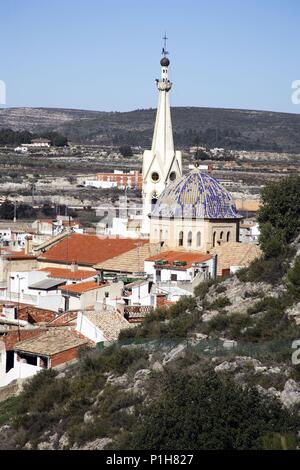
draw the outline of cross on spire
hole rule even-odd
[[[163,38],[164,42],[164,45],[162,49],[162,56],[163,54],[165,58],[169,53],[166,48],[167,46],[167,39],[168,39],[166,35],[166,32]]]

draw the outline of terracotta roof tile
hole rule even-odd
[[[212,251],[210,253],[218,255],[218,260],[217,271],[218,275],[222,275],[222,270],[228,270],[232,266],[241,266],[245,267],[249,265],[253,260],[261,256],[262,252],[258,245],[251,243],[227,242],[210,250]]]
[[[62,286],[59,288],[61,291],[81,294],[88,291],[103,287],[104,286],[108,284],[104,282],[103,283],[99,283],[92,281],[86,281],[88,282],[83,282],[81,283],[68,285]]]
[[[70,331],[59,329],[53,329],[31,339],[26,340],[20,342],[15,345],[14,350],[18,351],[22,351],[34,354],[38,354],[47,356],[51,356],[60,352],[62,352],[75,347],[79,347],[84,345],[89,342],[80,338]]]
[[[79,264],[92,265],[103,262],[114,257],[118,256],[135,248],[138,240],[121,238],[105,238],[93,235],[72,234],[62,240],[55,245],[49,248],[49,250],[39,256],[40,260],[69,263],[76,262]],[[148,244],[148,240],[139,240],[140,245]]]
[[[104,269],[104,270],[124,272],[130,273],[144,271],[144,263],[145,259],[157,253],[160,249],[160,244],[155,244],[145,243],[138,246],[137,244],[141,242],[136,240],[136,246],[131,250],[109,259],[101,263],[99,263],[94,267],[98,269]]]
[[[131,328],[135,325],[129,323],[121,314],[114,310],[110,309],[108,309],[101,311],[93,311],[83,312],[86,317],[96,326],[102,331],[105,337],[109,342],[117,340],[121,330]]]
[[[43,268],[39,269],[39,271],[48,272],[50,278],[68,279],[73,280],[81,280],[95,276],[97,274],[96,270],[81,270],[73,271],[70,269],[59,268],[47,267],[48,268]]]

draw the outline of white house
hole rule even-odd
[[[155,302],[155,297],[152,292],[152,288],[153,282],[147,279],[131,282],[125,286],[123,290],[123,296],[124,304],[130,306],[138,305],[143,306],[154,306]]]
[[[165,251],[146,259],[144,263],[144,271],[151,276],[155,284],[171,282],[178,283],[182,282],[186,283],[188,282],[192,283],[196,278],[200,281],[209,278],[214,278],[216,274],[216,258],[211,255],[198,252],[176,251]]]

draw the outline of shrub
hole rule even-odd
[[[287,261],[283,256],[279,256],[279,257],[267,259],[263,257],[257,259],[252,262],[249,267],[238,270],[236,274],[239,280],[243,282],[264,282],[269,283],[273,285],[277,284],[281,280],[287,269]]]
[[[135,362],[147,357],[147,353],[141,348],[120,347],[120,346],[116,344],[101,351],[93,351],[85,356],[81,365],[82,370],[97,372],[101,372],[101,373],[110,371],[122,374],[127,371],[128,367],[131,366]]]
[[[247,311],[248,314],[251,315],[261,312],[265,311],[269,308],[276,307],[278,304],[278,300],[272,297],[265,297],[260,300],[254,303],[254,305],[248,308]]]
[[[242,389],[231,379],[223,379],[212,371],[208,371],[200,375],[189,376],[181,372],[167,374],[165,381],[163,392],[160,397],[149,405],[142,408],[138,422],[133,431],[126,442],[122,442],[124,449],[131,449],[170,450],[175,448],[179,450],[210,449],[260,449],[265,448],[264,436],[277,432],[283,437],[293,436],[295,449],[297,441],[297,426],[299,426],[299,417],[294,417],[286,410],[282,409],[280,403],[274,399],[261,396],[255,389]]]
[[[296,299],[300,299],[300,256],[296,256],[293,267],[288,270],[287,275],[287,284],[289,289],[291,293]]]
[[[231,305],[231,303],[228,297],[226,296],[218,296],[213,302],[206,306],[206,308],[211,310],[215,309],[216,310],[220,310],[226,307],[227,306]]]
[[[197,285],[194,290],[194,295],[202,300],[204,299],[209,290],[209,289],[216,281],[209,279]]]

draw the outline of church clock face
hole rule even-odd
[[[159,179],[160,178],[158,173],[157,172],[153,172],[151,176],[153,182],[157,182]]]

